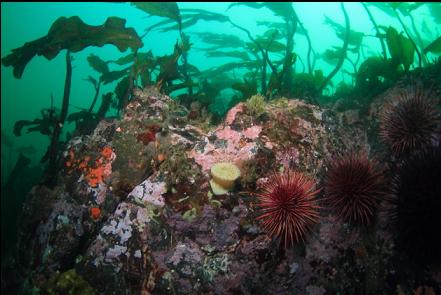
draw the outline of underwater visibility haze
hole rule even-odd
[[[1,2],[1,232],[2,249],[1,292],[7,294],[441,294],[441,104],[441,3],[432,2],[344,2],[324,3],[286,2],[221,2],[15,3]]]

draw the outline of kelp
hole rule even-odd
[[[67,18],[63,17],[58,18],[52,25],[47,35],[30,42],[25,43],[23,46],[12,50],[12,53],[2,59],[3,66],[12,66],[14,69],[14,75],[17,79],[21,77],[26,66],[31,59],[36,55],[40,56],[43,55],[46,59],[51,60],[57,56],[61,50],[66,49],[72,52],[78,52],[89,46],[97,46],[101,47],[107,44],[113,44],[122,52],[130,48],[134,51],[143,45],[134,28],[125,28],[126,20],[116,17],[109,17],[103,25],[95,26],[87,25],[77,16]]]
[[[89,112],[84,110],[80,110],[80,111],[73,113],[69,114],[67,118],[66,117],[66,121],[70,123],[73,122],[81,120],[87,120],[91,119],[95,117],[95,115],[90,113]]]
[[[124,78],[120,80],[115,88],[115,92],[114,90],[117,99],[116,101],[116,105],[112,106],[115,107],[117,109],[121,109],[123,108],[123,104],[125,100],[125,97],[128,91],[128,89],[130,85],[130,80],[129,76],[125,76]]]
[[[91,83],[94,88],[97,88],[99,82],[98,81],[98,80],[93,77],[89,75],[87,78],[86,78],[82,80],[87,81]]]
[[[387,2],[365,2],[367,5],[372,6],[373,6],[379,9],[390,16],[391,17],[395,17],[394,8]]]
[[[265,27],[276,29],[282,32],[285,32],[286,30],[286,24],[281,22],[277,22],[261,21],[257,21],[257,25],[260,26],[267,26]],[[302,27],[298,27],[296,31],[296,34],[305,35],[307,34],[307,31]],[[283,35],[287,34],[285,33],[281,34]]]
[[[242,68],[246,68],[252,70],[257,68],[261,65],[260,61],[250,61],[246,62],[233,62],[227,63],[217,67],[201,72],[201,75],[204,77],[210,78],[224,73],[232,70]]]
[[[270,38],[266,38],[262,36],[255,39],[259,44],[260,46],[269,52],[278,53],[282,52],[286,50],[286,45],[280,42],[275,40],[271,40]],[[255,43],[251,42],[247,42],[246,45],[250,50],[254,52],[258,52],[259,50],[258,46]]]
[[[213,97],[213,98],[217,96],[221,90],[228,88],[235,83],[239,82],[241,82],[236,79],[233,78],[229,75],[225,73],[221,73],[217,75],[212,77],[211,76],[209,81],[208,83],[208,79],[204,79],[202,83],[202,87],[203,86],[201,90],[208,95]]]
[[[250,59],[249,55],[247,52],[241,51],[207,51],[206,54],[207,57],[223,57],[238,58],[240,59],[249,61]]]
[[[390,26],[386,31],[386,41],[390,54],[392,58],[392,63],[398,66],[402,64],[406,72],[413,63],[415,50],[413,45],[410,40],[397,32],[397,30]]]
[[[289,62],[287,63],[291,66],[295,64],[297,60],[298,56],[295,52],[292,52],[290,56],[291,58]],[[283,58],[279,60],[274,62],[273,64],[275,68],[278,68],[283,65],[286,61],[286,60],[287,59]]]
[[[281,32],[281,30],[274,28],[269,28],[261,37],[268,38],[275,40],[279,40],[283,38],[284,36]]]
[[[390,16],[391,17],[395,17],[395,13],[394,10],[398,10],[402,13],[406,15],[411,11],[417,9],[417,8],[426,3],[418,3],[396,2],[364,2],[368,5],[373,6],[379,9]]]
[[[189,64],[188,64],[186,69],[188,73],[194,76],[199,76],[201,72],[200,71],[196,66]],[[178,65],[178,68],[179,72],[183,72],[183,65]]]
[[[324,53],[320,55],[323,59],[323,60],[332,65],[333,65],[337,64],[338,60],[342,58],[342,57],[345,58],[345,52],[344,52],[342,47],[337,46],[333,46],[333,48],[331,49],[327,49]]]
[[[228,6],[227,10],[231,9],[232,7],[239,6],[246,6],[252,8],[259,9],[265,6],[265,4],[264,3],[250,2],[235,2],[237,3],[233,3]]]
[[[249,79],[245,79],[244,77],[243,82],[234,83],[231,87],[233,89],[239,91],[242,95],[241,100],[245,100],[249,98],[253,95],[257,93],[257,83],[255,80]]]
[[[87,112],[91,116],[99,95],[100,88],[102,83],[107,84],[117,80],[121,78],[128,70],[114,71],[110,71],[108,65],[110,63],[103,60],[97,56],[91,53],[87,58],[89,65],[96,71],[101,74],[98,80],[90,76],[84,80],[88,81],[93,85],[95,90],[95,94],[91,104]],[[84,121],[90,121],[90,117],[84,117]],[[79,125],[77,123],[77,128]]]
[[[325,78],[321,70],[315,70],[313,74],[305,73],[297,73],[293,75],[292,83],[293,87],[292,94],[294,97],[301,97],[305,99],[315,103],[314,99],[320,95],[319,89],[323,82]]]
[[[87,58],[87,60],[89,64],[93,69],[99,73],[103,74],[109,72],[109,68],[107,62],[104,61],[96,55],[92,54],[90,54]]]
[[[367,95],[372,97],[379,93],[389,86],[399,78],[400,72],[394,64],[389,60],[384,61],[382,58],[376,57],[368,57],[360,66],[356,78],[356,87],[361,93],[363,97]]]
[[[227,22],[229,18],[226,16],[221,14],[213,13],[198,13],[194,14],[186,14],[184,19],[186,20],[182,22],[182,29],[184,29],[192,26],[196,24],[201,20],[208,21]],[[164,28],[160,28],[161,32],[167,32],[169,31],[178,29],[179,28],[175,25]]]
[[[110,107],[112,100],[112,94],[110,91],[109,93],[102,95],[101,105],[96,113],[91,112],[86,110],[81,110],[77,112],[71,114],[67,116],[66,121],[70,123],[75,121],[75,133],[81,135],[90,134],[96,127],[100,120],[104,119],[105,115]]]
[[[366,3],[362,2],[361,3],[366,12],[376,31],[377,36],[380,36],[380,30],[378,25],[373,15],[368,7]],[[383,59],[386,60],[387,60],[386,46],[385,46],[383,38],[379,38],[380,44],[382,49]]]
[[[178,24],[174,24],[173,25],[174,21],[168,20],[164,20],[150,26],[145,29],[145,35],[151,31],[159,28],[162,32],[166,32],[174,30],[184,29],[197,24],[200,20],[209,21],[226,22],[229,20],[228,16],[221,14],[208,11],[200,9],[181,9],[182,13],[181,15],[182,23]],[[170,26],[163,27],[167,25]]]
[[[272,93],[274,89],[285,94],[290,92],[292,70],[293,52],[294,40],[293,40],[299,21],[297,15],[292,7],[292,3],[278,2],[273,3],[269,2],[265,3],[252,3],[250,6],[249,3],[232,3],[229,8],[239,5],[243,5],[258,9],[264,7],[269,9],[277,16],[284,18],[286,29],[282,32],[286,40],[286,44],[280,42],[276,40],[280,34],[279,30],[272,28],[261,36],[253,37],[249,30],[230,21],[230,24],[246,33],[251,42],[246,43],[248,48],[261,62],[260,68],[261,76],[261,92],[267,94]],[[269,57],[269,52],[284,54],[283,66],[281,71],[278,71],[276,67]],[[273,89],[267,92],[266,75],[267,77],[266,69],[268,65],[271,70],[270,80],[268,86]],[[310,56],[310,41],[308,38],[308,57]],[[310,64],[308,59],[308,66]],[[258,56],[260,53],[260,59]]]
[[[312,47],[312,43],[308,33],[303,24],[299,19],[295,11],[293,9],[293,15],[295,20],[297,21],[298,25],[295,29],[295,33],[301,35],[305,36],[308,46],[307,60],[308,68],[308,73],[312,74],[314,66],[316,54]],[[289,35],[287,23],[262,21],[257,21],[257,25],[264,26],[272,29],[276,29],[282,33],[278,35],[273,39],[277,40],[283,37],[289,38]],[[314,61],[311,61],[311,55],[313,55]]]
[[[111,71],[108,72],[103,74],[101,77],[101,79],[104,85],[108,84],[120,79],[125,76],[128,75],[130,68],[131,67],[127,67],[127,68],[121,70]]]
[[[404,15],[410,17],[414,31],[418,39],[420,46],[423,46],[423,42],[421,37],[416,27],[415,22],[410,12],[420,7],[423,4],[417,3],[395,2],[380,3],[382,2],[375,2],[373,3],[367,3],[367,4],[375,6],[392,17],[395,17],[400,23],[406,35],[409,42],[403,39],[403,46],[407,47],[407,43],[411,45],[416,53],[417,54],[419,67],[421,67],[423,61],[426,62],[427,58],[422,55],[416,43],[410,33],[407,27],[401,18],[399,12]],[[406,65],[403,64],[406,70],[410,67],[407,65],[410,60],[410,51],[405,51],[406,59]],[[413,62],[413,53],[412,55],[412,64]],[[394,39],[394,36],[390,37]],[[408,50],[407,48],[404,50]]]
[[[424,3],[427,5],[429,12],[431,15],[434,21],[438,24],[440,24],[441,22],[441,7],[440,3]]]
[[[441,36],[436,39],[430,44],[425,48],[424,48],[423,52],[425,53],[429,52],[438,54],[441,53]]]
[[[14,144],[12,140],[6,133],[2,128],[1,133],[1,145],[4,145],[9,148],[12,148]]]
[[[56,119],[55,114],[50,112],[44,113],[42,111],[42,118],[37,118],[31,121],[27,120],[20,120],[16,121],[14,125],[13,132],[15,136],[20,136],[23,128],[28,126],[27,133],[34,132],[40,132],[41,134],[50,136],[52,134],[54,127],[56,123]],[[44,110],[49,110],[48,108]]]
[[[139,72],[144,69],[147,68],[152,69],[156,67],[157,63],[153,55],[151,50],[147,51],[149,52],[137,52],[136,57],[136,66],[137,72]],[[109,63],[107,64],[113,63],[121,66],[123,65],[132,64],[135,60],[135,56],[134,52],[129,54],[124,56],[116,60],[110,60],[105,63]],[[129,69],[128,67],[127,70]]]
[[[168,85],[164,86],[163,91],[164,92],[169,94],[175,91],[186,88],[191,87],[197,86],[198,85],[192,82],[194,81],[188,80],[190,81],[185,81],[181,83],[177,84]]]
[[[209,51],[229,47],[237,47],[242,48],[244,45],[244,41],[239,38],[238,36],[230,34],[223,34],[215,33],[206,32],[202,33],[193,33],[198,36],[199,40],[203,42],[214,46],[208,49],[203,49]]]
[[[137,54],[137,57],[135,61],[135,76],[139,75],[143,75],[147,70],[150,74],[157,66],[157,61],[154,57],[151,50],[143,54],[142,52]]]
[[[418,3],[400,2],[390,2],[389,5],[395,10],[399,11],[404,15],[409,16],[412,11],[417,9],[425,3]]]
[[[90,54],[87,59],[90,66],[95,70],[102,74],[106,73],[110,70],[109,69],[106,63],[97,56]],[[94,86],[95,93],[94,97],[88,111],[88,113],[92,113],[94,107],[98,98],[99,93],[102,82],[101,76],[97,81],[97,79],[89,75],[86,79],[82,79],[92,84],[93,88]]]
[[[173,54],[169,55],[165,55],[157,58],[157,62],[159,66],[160,71],[158,75],[156,85],[160,91],[164,88],[166,83],[171,83],[171,81],[182,77],[179,71],[178,65],[178,61],[180,57],[184,51],[189,50],[189,44],[181,44],[177,42],[175,45]]]
[[[329,17],[325,16],[325,24],[327,24],[333,28],[335,30],[337,37],[343,41],[345,40],[346,28],[343,26],[337,23],[331,19]],[[349,34],[349,38],[348,41],[350,45],[354,45],[356,48],[360,48],[364,35],[364,33],[351,30],[350,30]]]
[[[199,20],[210,21],[227,22],[229,21],[229,17],[223,14],[213,12],[201,9],[182,9],[182,11],[186,13],[184,17],[194,19],[196,18],[199,22]]]
[[[238,6],[246,6],[252,8],[259,9],[265,7],[272,11],[276,16],[280,16],[284,18],[288,18],[292,17],[294,13],[291,2],[265,2],[261,3],[251,2],[239,2],[235,3],[231,3],[227,9],[228,10],[233,7]]]
[[[116,60],[110,60],[106,62],[109,63],[113,63],[119,65],[125,65],[133,62],[135,58],[135,54],[134,53],[130,53]],[[139,52],[138,54],[140,54]]]
[[[319,93],[323,92],[322,91],[331,80],[334,75],[339,71],[344,61],[349,43],[350,33],[351,31],[350,26],[350,22],[349,17],[343,3],[340,4],[344,17],[345,21],[345,36],[342,50],[343,50],[344,54],[339,60],[333,71],[325,78],[320,88],[319,89]]]
[[[179,8],[176,2],[130,2],[132,6],[134,6],[139,9],[151,15],[169,18],[179,23],[181,22],[181,17]]]
[[[286,19],[289,19],[293,17],[294,13],[293,7],[291,2],[265,2],[264,4],[266,8],[270,9],[276,16],[280,16]]]
[[[148,13],[159,16],[167,17],[175,20],[177,24],[167,28],[163,28],[163,31],[167,31],[173,29],[178,29],[181,41],[180,46],[180,52],[175,62],[176,64],[172,69],[177,68],[177,64],[178,58],[181,58],[183,66],[182,76],[187,84],[191,85],[190,81],[191,80],[186,69],[188,62],[187,53],[191,45],[189,41],[189,36],[184,33],[183,29],[195,24],[201,19],[207,18],[208,13],[212,17],[214,15],[208,12],[204,14],[200,12],[193,15],[186,15],[184,21],[178,6],[175,2],[160,2],[156,3],[147,2],[149,3],[142,2],[142,4],[134,3],[134,5]],[[164,67],[164,64],[160,64],[161,69],[157,81],[157,88],[161,91],[165,83],[170,83],[177,75],[169,74],[163,71]],[[146,36],[151,30],[166,24],[168,22],[161,22],[161,23],[150,26],[146,29],[144,34],[142,37]],[[194,93],[191,86],[188,88],[188,92],[191,96]],[[131,75],[132,75],[137,71],[135,64],[132,68]],[[145,66],[143,71],[148,71]],[[150,75],[151,71],[146,73]]]

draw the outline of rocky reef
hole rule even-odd
[[[210,129],[188,118],[189,112],[167,96],[157,93],[154,89],[134,90],[134,98],[126,107],[123,118],[102,120],[91,135],[72,138],[66,148],[57,186],[52,189],[36,185],[28,195],[20,230],[19,253],[10,280],[25,289],[44,294],[60,294],[67,285],[78,294],[390,294],[433,294],[441,282],[441,273],[433,270],[411,276],[401,269],[388,214],[378,214],[375,224],[368,228],[355,226],[341,220],[322,203],[321,218],[304,242],[285,249],[278,240],[264,232],[257,218],[259,211],[255,195],[273,172],[295,170],[304,173],[320,187],[329,163],[335,155],[350,150],[372,151],[371,121],[360,118],[357,109],[338,113],[295,99],[280,98],[269,102],[259,102],[254,96],[250,103],[239,103],[229,111],[223,123]],[[231,162],[240,169],[241,175],[234,188],[222,195],[212,194],[210,184],[210,168],[217,162]]]

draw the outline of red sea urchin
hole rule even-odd
[[[346,221],[352,222],[357,224],[368,225],[372,222],[375,210],[379,205],[380,201],[384,195],[384,180],[382,170],[378,169],[377,163],[368,159],[365,152],[357,154],[353,152],[346,156],[341,156],[332,162],[324,184],[325,190],[325,201],[337,214],[341,218]]]
[[[316,204],[315,195],[320,191],[315,189],[315,185],[314,181],[307,178],[301,173],[287,170],[284,174],[273,174],[263,187],[263,192],[257,195],[259,199],[259,206],[261,210],[261,215],[257,218],[261,220],[264,228],[269,235],[277,237],[281,239],[285,248],[303,239],[305,234],[311,229],[312,225],[318,221],[319,215],[318,210],[319,206]]]
[[[393,154],[398,156],[403,155],[407,155],[411,152],[430,145],[436,134],[437,128],[440,118],[439,111],[437,110],[436,103],[432,97],[436,92],[429,90],[424,90],[420,87],[413,86],[409,91],[401,91],[397,99],[393,99],[386,103],[380,115],[380,136],[384,142],[388,145]]]

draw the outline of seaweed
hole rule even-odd
[[[107,44],[114,44],[121,52],[131,48],[135,50],[143,45],[141,41],[133,28],[125,28],[125,20],[117,17],[109,17],[102,26],[93,26],[85,24],[77,15],[69,18],[63,17],[58,18],[52,25],[47,35],[32,41],[26,43],[21,47],[12,50],[12,53],[2,59],[3,66],[12,66],[14,69],[14,77],[21,78],[24,70],[29,61],[36,55],[43,55],[46,59],[51,60],[57,56],[61,50],[65,49],[71,52],[78,52],[89,46],[97,46],[101,47]]]
[[[245,100],[249,98],[253,95],[257,93],[257,83],[255,80],[243,78],[243,82],[239,82],[235,83],[231,86],[234,90],[240,91],[242,95],[241,100]]]
[[[389,86],[398,79],[400,73],[398,68],[389,60],[384,61],[384,60],[378,57],[368,57],[360,66],[356,78],[356,88],[362,93],[363,97],[372,97],[385,90],[386,87]]]
[[[363,7],[367,13],[376,31],[377,36],[380,36],[380,32],[379,27],[376,21],[366,4],[367,3],[362,2],[361,3]],[[382,50],[383,58],[385,61],[387,58],[386,49],[383,38],[379,38]]]
[[[429,52],[438,54],[441,53],[441,36],[440,36],[427,46],[424,48],[423,53],[425,53]]]
[[[227,9],[228,10],[233,7],[238,6],[247,6],[251,8],[259,9],[264,7],[272,11],[275,15],[280,16],[284,18],[290,18],[293,14],[294,12],[292,6],[290,2],[274,2],[258,3],[254,3],[238,2],[230,5]]]
[[[234,35],[230,34],[225,34],[206,32],[200,32],[198,33],[193,33],[203,42],[212,45],[212,47],[208,48],[209,49],[205,48],[203,50],[213,51],[219,49],[223,49],[228,47],[235,48],[240,48],[244,46],[244,42],[238,37]]]
[[[257,94],[250,97],[245,103],[246,108],[246,112],[250,115],[256,118],[259,118],[265,111],[265,99],[266,98],[261,95]]]
[[[12,53],[2,59],[2,64],[6,66],[12,66],[15,78],[21,78],[24,70],[28,62],[36,55],[43,55],[49,60],[55,58],[61,50],[66,49],[66,75],[62,105],[59,117],[54,119],[55,123],[51,136],[51,142],[46,153],[40,161],[45,162],[49,160],[46,176],[46,181],[49,186],[55,185],[57,181],[56,177],[58,152],[59,148],[59,137],[68,113],[72,73],[72,61],[71,52],[78,52],[89,46],[103,46],[107,44],[115,45],[121,52],[131,48],[135,50],[143,45],[141,41],[133,28],[125,28],[125,20],[117,17],[109,17],[102,26],[93,26],[85,24],[77,15],[69,18],[63,17],[58,18],[52,25],[47,35],[33,41],[26,43],[21,47],[12,50]],[[29,122],[22,122],[16,126],[19,134],[22,127],[29,125]]]
[[[297,73],[293,75],[292,85],[293,85],[292,95],[295,97],[300,97],[307,101],[316,102],[315,98],[320,95],[319,90],[324,80],[323,72],[320,70],[315,70],[313,74],[301,73]],[[327,83],[332,86],[332,80]]]
[[[179,23],[181,22],[181,17],[179,8],[176,2],[130,2],[131,5],[151,15],[169,18]]]
[[[58,271],[54,272],[48,280],[43,286],[42,291],[46,294],[78,294],[91,295],[96,294],[94,290],[90,285],[88,281],[84,279],[81,275],[77,273],[75,269],[71,269],[61,273]]]
[[[108,92],[110,93],[103,94],[101,104],[97,112],[93,114],[89,108],[89,111],[84,110],[78,111],[80,112],[71,113],[66,119],[67,122],[75,122],[75,130],[74,135],[84,135],[89,134],[95,129],[98,124],[100,120],[104,119],[107,112],[108,111],[113,100],[113,92]]]
[[[168,88],[172,86],[172,81],[181,77],[178,66],[178,61],[183,52],[189,50],[190,44],[182,44],[176,43],[173,54],[169,55],[165,55],[157,59],[160,69],[159,76],[158,74],[156,85],[159,90],[165,93],[169,93],[172,91]]]
[[[159,167],[159,171],[163,177],[169,191],[170,191],[177,186],[182,185],[190,185],[197,177],[200,172],[198,169],[194,168],[191,162],[188,158],[186,154],[185,147],[181,145],[175,145],[170,148],[169,146],[162,148],[160,148],[159,153],[165,155],[165,159]]]
[[[441,24],[441,5],[438,4],[440,3],[425,3],[428,8],[430,14],[435,22],[439,24],[440,22]]]
[[[102,75],[101,78],[104,84],[107,84],[119,80],[118,84],[115,88],[115,92],[117,99],[117,103],[116,107],[118,111],[123,109],[130,99],[131,88],[141,79],[141,86],[146,87],[154,84],[152,80],[152,74],[158,66],[158,59],[154,57],[151,50],[147,52],[137,52],[126,55],[116,60],[110,60],[105,62],[108,64],[116,64],[122,66],[127,65],[122,70],[110,71]]]
[[[92,54],[87,57],[87,60],[90,66],[96,71],[101,74],[99,80],[97,80],[91,76],[89,75],[87,79],[83,79],[86,81],[89,81],[93,86],[95,90],[95,94],[90,107],[89,108],[88,113],[90,113],[91,114],[94,107],[98,98],[99,93],[101,85],[103,81],[102,76],[110,71],[107,63],[97,56],[93,54]]]
[[[207,51],[206,54],[207,57],[226,57],[237,58],[242,60],[249,61],[250,59],[249,55],[247,52],[241,51]]]
[[[93,54],[90,54],[87,58],[87,60],[90,66],[96,71],[101,74],[103,74],[109,72],[108,62],[103,61],[102,59],[97,56]]]
[[[343,3],[341,3],[341,8],[345,18],[346,30],[343,47],[342,49],[343,53],[334,69],[324,80],[322,84],[319,89],[320,94],[321,92],[331,80],[334,75],[338,72],[342,65],[346,56],[346,52],[348,48],[350,35],[351,30],[350,29],[350,23],[348,15],[346,11]]]
[[[224,22],[228,21],[228,17],[224,15],[200,9],[181,9],[180,11],[185,12],[181,14],[181,20],[182,18],[181,24],[172,24],[175,22],[172,20],[164,20],[150,26],[145,29],[145,32],[142,38],[146,36],[149,32],[155,29],[160,28],[161,32],[166,32],[174,30],[178,30],[180,31],[196,24],[201,20],[208,21],[213,21]],[[166,25],[171,25],[167,27],[163,27]]]
[[[390,54],[392,58],[391,62],[395,65],[400,66],[398,65],[403,65],[406,72],[413,63],[415,50],[410,40],[402,35],[403,34],[398,34],[397,30],[392,27],[388,27],[386,31],[386,40]]]
[[[57,114],[55,108],[51,107],[52,108],[47,108],[40,110],[41,118],[37,118],[31,121],[27,120],[20,120],[16,121],[14,125],[13,132],[15,136],[21,136],[22,129],[28,125],[27,133],[33,132],[37,131],[44,135],[50,136],[54,129],[56,122],[56,118]]]
[[[337,37],[343,41],[345,40],[346,32],[346,28],[343,26],[337,23],[331,19],[329,17],[325,16],[325,24],[327,24],[333,28],[335,30]],[[355,46],[356,48],[360,48],[364,35],[364,33],[351,30],[349,30],[348,44],[351,45]]]
[[[270,10],[277,16],[282,17],[285,23],[286,30],[281,31],[286,40],[286,45],[276,40],[279,33],[278,29],[272,29],[262,36],[253,37],[248,30],[238,25],[230,20],[230,24],[246,33],[251,42],[247,44],[248,48],[256,55],[259,51],[261,55],[261,92],[269,97],[276,93],[287,94],[291,92],[292,67],[296,60],[296,56],[293,51],[294,43],[294,38],[299,20],[291,2],[269,2],[265,3],[234,3],[230,5],[228,9],[235,6],[244,5],[252,8],[259,9],[264,7]],[[269,58],[268,52],[284,52],[284,57],[281,62],[282,69],[278,70],[277,68]],[[266,84],[266,69],[268,65],[271,70],[269,85]],[[308,64],[310,64],[310,48],[308,51]],[[303,32],[305,31],[302,24]],[[310,39],[308,44],[310,47]],[[309,69],[313,68],[310,65]]]

